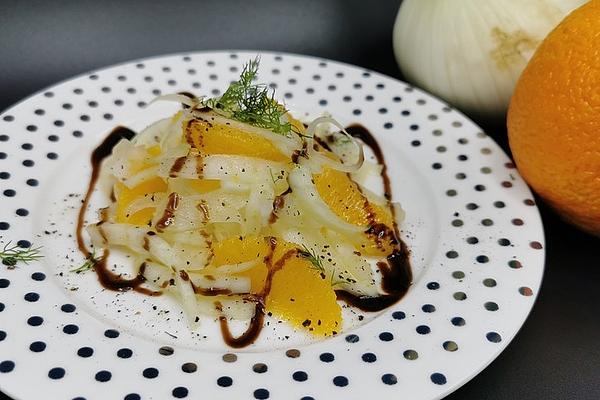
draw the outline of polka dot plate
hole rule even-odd
[[[74,238],[74,221],[90,173],[89,156],[92,149],[118,123],[138,129],[179,107],[169,103],[146,106],[156,95],[186,90],[200,95],[217,96],[238,76],[242,65],[258,53],[222,51],[181,54],[135,61],[85,74],[47,89],[6,110],[0,117],[0,245],[42,246],[43,259],[26,264],[0,265],[0,390],[17,399],[158,399],[181,398],[239,399],[397,399],[439,399],[459,387],[488,365],[514,337],[531,309],[540,286],[544,262],[543,227],[529,189],[503,151],[472,122],[437,99],[406,84],[374,72],[328,60],[295,55],[261,52],[260,80],[269,84],[292,111],[306,117],[328,111],[344,124],[359,122],[375,135],[383,149],[392,182],[393,196],[408,213],[401,232],[410,249],[415,283],[400,302],[381,313],[362,315],[335,337],[318,341],[271,321],[255,345],[236,350],[225,347],[215,322],[204,321],[199,332],[188,331],[178,306],[165,297],[149,298],[133,292],[117,293],[101,289],[93,272],[76,275],[69,270],[82,263]]]

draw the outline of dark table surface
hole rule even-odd
[[[76,74],[136,58],[176,52],[215,49],[263,49],[319,56],[358,65],[402,79],[393,55],[391,38],[392,28],[400,1],[316,0],[293,1],[269,0],[250,1],[234,0],[206,1],[178,0],[166,2],[152,1],[4,1],[0,1],[0,110],[47,86]],[[491,365],[471,381],[447,398],[464,400],[475,399],[600,399],[600,293],[600,240],[585,234],[566,224],[539,200],[545,228],[547,259],[543,287],[533,311],[518,336]],[[506,131],[503,126],[477,121],[507,150]],[[0,393],[0,399],[8,398]]]

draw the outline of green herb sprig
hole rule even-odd
[[[95,251],[93,251],[86,259],[82,265],[76,268],[70,270],[70,272],[79,273],[77,274],[82,273],[87,271],[91,269],[102,259],[101,257],[97,257]]]
[[[18,262],[23,262],[26,264],[43,258],[43,255],[40,254],[41,246],[35,247],[31,246],[27,248],[22,248],[18,245],[11,245],[11,242],[7,242],[0,253],[0,259],[3,265],[5,265],[10,268],[14,268]]]
[[[299,255],[305,258],[312,264],[312,268],[317,270],[322,273],[324,273],[325,269],[322,263],[322,260],[316,255],[315,251],[310,249],[305,245],[303,245],[303,249],[299,250]]]
[[[251,125],[269,130],[279,134],[288,134],[292,128],[290,122],[282,122],[282,118],[287,111],[284,106],[278,103],[274,98],[274,91],[270,90],[267,85],[253,83],[257,76],[260,61],[258,57],[249,62],[245,65],[238,81],[231,83],[223,95],[217,98],[208,99],[203,101],[204,105],[228,117]]]

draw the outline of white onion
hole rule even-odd
[[[361,167],[364,160],[364,154],[362,146],[360,142],[349,134],[341,124],[331,117],[324,116],[317,118],[310,123],[305,134],[311,138],[315,135],[317,127],[322,124],[331,124],[337,127],[353,144],[357,151],[357,160],[352,164],[345,164],[341,161],[334,160],[326,156],[313,148],[312,139],[309,139],[309,143],[307,149],[309,160],[313,160],[322,165],[344,172],[357,172]]]

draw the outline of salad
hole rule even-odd
[[[284,321],[315,336],[332,336],[344,329],[340,301],[367,311],[379,311],[399,300],[412,282],[407,250],[397,228],[403,217],[402,208],[392,201],[390,183],[381,151],[366,129],[359,125],[344,127],[327,114],[305,124],[289,113],[267,86],[256,83],[258,59],[246,64],[240,77],[218,98],[203,98],[184,93],[161,96],[157,100],[179,101],[183,109],[168,118],[156,122],[137,134],[124,127],[117,127],[92,154],[93,174],[78,220],[78,245],[105,287],[115,290],[134,290],[148,296],[173,295],[181,305],[193,330],[212,318],[219,321],[226,343],[239,348],[254,342],[267,316]],[[114,272],[106,266],[111,252],[126,252],[135,263],[137,274],[128,276]],[[94,223],[85,226],[84,219],[97,183],[110,199],[108,206],[98,210]],[[232,320],[249,320],[247,332],[234,338],[227,324]],[[364,145],[369,147],[374,156],[365,158]]]

